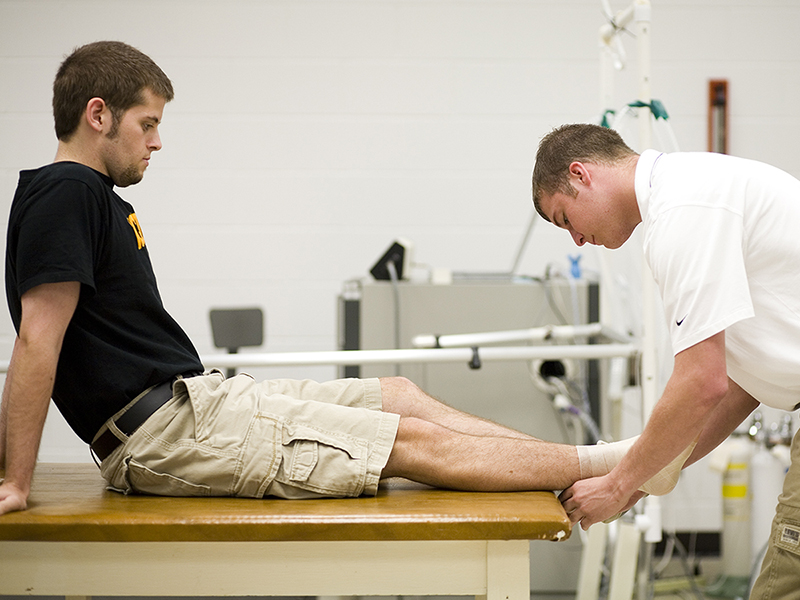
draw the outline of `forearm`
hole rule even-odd
[[[53,356],[50,350],[35,347],[17,340],[13,360],[14,368],[10,370],[7,376],[3,401],[5,416],[5,482],[12,484],[25,494],[29,491],[54,381],[57,356]]]
[[[5,414],[5,480],[0,486],[0,514],[25,509],[32,479],[45,420],[53,389],[58,361],[65,333],[79,299],[80,285],[77,281],[51,284],[41,284],[22,295],[22,318],[3,392],[3,410]]]
[[[693,464],[708,454],[728,438],[733,431],[759,406],[758,402],[734,382],[730,380],[728,394],[710,416],[702,432],[695,450],[686,462],[686,466]]]
[[[4,388],[3,397],[0,401],[0,477],[4,476],[5,466],[6,442],[7,420],[7,403],[5,400],[5,385]],[[5,381],[8,382],[8,376]]]
[[[638,490],[677,458],[675,469],[680,469],[683,453],[695,442],[711,443],[714,437],[710,431],[722,428],[722,423],[728,423],[722,416],[720,405],[730,392],[730,383],[726,373],[724,332],[721,332],[681,352],[675,358],[675,367],[665,390],[649,418],[643,433],[608,475],[578,481],[560,495],[561,501],[572,523],[579,523],[583,529],[603,520],[632,505]],[[705,429],[716,418],[718,427]]]
[[[4,383],[2,394],[0,401],[0,475],[4,475],[6,463],[7,425],[8,421],[8,403],[7,398],[9,393],[11,374],[13,372],[14,356],[13,350],[12,355]],[[16,337],[15,342],[14,349],[16,349]]]
[[[723,415],[717,410],[731,392],[730,383],[726,373],[724,342],[724,331],[678,354],[675,358],[675,367],[662,396],[656,405],[640,438],[612,472],[612,479],[623,495],[632,493],[667,465],[693,443],[701,439],[703,431],[714,415]]]
[[[668,388],[653,411],[642,434],[612,472],[612,476],[618,485],[623,496],[632,494],[665,467],[688,447],[700,438],[704,423],[709,417],[708,411],[694,405],[678,394],[672,396]]]

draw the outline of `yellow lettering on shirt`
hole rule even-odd
[[[127,220],[133,229],[137,240],[138,245],[138,249],[142,249],[145,245],[145,241],[143,233],[137,217],[135,213],[131,213],[128,217]]]

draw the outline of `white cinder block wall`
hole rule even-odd
[[[137,208],[167,307],[188,331],[201,353],[214,352],[207,315],[210,307],[260,305],[267,311],[267,351],[327,350],[336,348],[336,297],[344,280],[362,276],[398,235],[414,241],[418,263],[468,272],[509,268],[531,212],[529,175],[539,137],[560,123],[595,119],[600,109],[598,29],[603,22],[600,0],[350,0],[115,0],[0,0],[0,212],[3,229],[19,170],[51,162],[56,148],[50,111],[52,79],[60,61],[75,46],[101,39],[124,39],[152,56],[173,80],[177,97],[166,109],[162,130],[163,150],[155,155],[143,183],[121,192]],[[707,80],[726,77],[730,83],[731,153],[771,162],[800,177],[800,118],[796,112],[800,88],[800,0],[653,0],[652,49],[652,91],[666,106],[682,150],[706,150]],[[542,223],[528,248],[521,271],[538,276],[576,250],[564,233]],[[42,460],[88,460],[88,455],[57,418],[51,418],[42,448]],[[615,108],[636,97],[634,40],[626,37],[630,66],[616,78]],[[14,333],[7,315],[0,317],[0,360],[10,356]],[[331,378],[336,372],[329,366],[257,374]],[[597,270],[597,255],[585,249],[585,266]]]

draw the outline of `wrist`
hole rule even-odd
[[[610,472],[608,476],[611,481],[612,492],[615,498],[626,500],[638,491],[639,486],[634,478],[632,478],[629,473],[618,465]]]
[[[2,475],[2,485],[14,488],[17,494],[22,495],[25,499],[29,496],[31,485],[31,477],[15,477],[15,475],[12,471],[7,469]]]

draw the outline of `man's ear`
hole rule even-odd
[[[88,125],[95,131],[101,132],[111,126],[112,122],[112,116],[104,100],[98,97],[93,97],[87,104],[85,114],[85,119]]]
[[[569,166],[569,177],[575,187],[576,187],[580,184],[585,186],[591,184],[591,173],[584,163],[577,161],[573,161]]]

